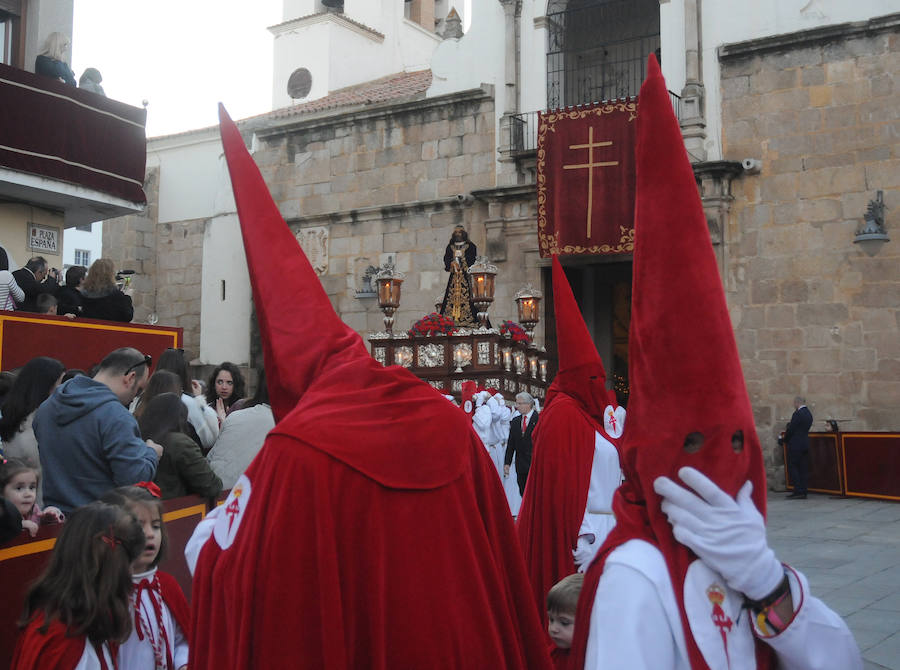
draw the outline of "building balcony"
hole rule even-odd
[[[141,211],[147,202],[143,188],[146,157],[146,111],[96,94],[69,86],[53,79],[4,65],[0,65],[0,178],[0,198],[57,212],[63,216],[65,228]]]
[[[534,111],[510,116],[509,143],[507,147],[500,148],[503,152],[515,157],[532,154],[537,150],[538,116],[540,112]],[[669,90],[669,95],[677,118],[681,119],[681,97]],[[598,104],[608,102],[613,103],[617,100],[605,100]]]

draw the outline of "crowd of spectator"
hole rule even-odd
[[[261,448],[266,435],[275,425],[262,373],[253,399],[244,397],[244,379],[239,367],[227,362],[216,367],[206,384],[191,378],[183,349],[167,349],[155,364],[151,357],[131,347],[111,351],[89,375],[81,370],[67,370],[59,360],[38,356],[16,371],[0,373],[0,488],[4,495],[0,511],[0,540],[5,541],[26,531],[34,535],[41,523],[58,523],[78,508],[91,503],[117,488],[152,481],[164,500],[192,494],[214,499],[226,488],[230,488]]]
[[[134,315],[131,288],[122,290],[118,283],[114,264],[110,259],[102,258],[96,260],[89,269],[82,266],[71,266],[66,270],[64,284],[59,270],[50,267],[46,259],[40,256],[33,257],[21,268],[13,272],[9,272],[9,260],[5,251],[0,247],[0,308],[9,311],[15,310],[43,314],[65,316],[71,319],[79,317],[130,323]]]

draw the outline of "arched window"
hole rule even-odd
[[[660,36],[659,0],[549,0],[547,12],[549,27],[549,41],[547,53],[547,105],[549,109],[637,95],[645,75],[646,59],[649,53],[659,54]]]

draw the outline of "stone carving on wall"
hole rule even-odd
[[[322,275],[326,273],[328,269],[328,261],[329,231],[328,227],[314,227],[302,228],[295,231],[295,236],[317,275]]]

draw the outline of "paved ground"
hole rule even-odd
[[[784,493],[769,492],[768,532],[770,544],[780,559],[802,571],[809,579],[813,593],[845,618],[863,653],[866,670],[900,670],[900,504],[856,498],[839,499],[811,493],[808,500],[786,500]]]

